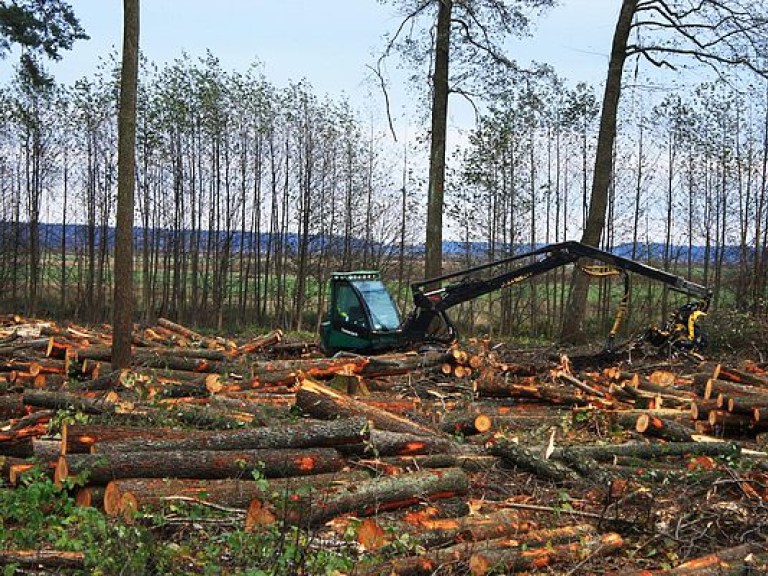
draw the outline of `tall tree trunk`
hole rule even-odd
[[[672,242],[674,187],[674,174],[676,167],[676,149],[677,143],[673,129],[668,138],[667,173],[666,201],[665,232],[665,239],[662,264],[664,269],[669,269],[671,262]],[[666,319],[668,312],[669,290],[665,285],[662,289],[662,298],[661,303],[662,317]]]
[[[62,204],[61,245],[60,276],[61,280],[60,293],[60,314],[66,315],[67,277],[67,208],[69,185],[69,170],[68,155],[65,150],[63,162],[64,162],[63,171],[63,200]]]
[[[114,331],[112,349],[112,363],[113,369],[127,368],[130,364],[133,302],[133,235],[135,142],[136,136],[136,110],[138,67],[139,12],[139,0],[124,0],[124,17],[123,56],[120,87],[120,98],[118,124],[118,194],[115,241]]]
[[[756,224],[755,229],[755,240],[753,274],[754,280],[752,297],[753,313],[756,315],[764,311],[763,299],[766,283],[765,275],[766,267],[766,246],[763,236],[768,228],[763,224],[766,213],[768,186],[768,83],[766,83],[765,102],[765,110],[763,120],[762,149],[762,156],[760,164],[760,170],[759,199],[755,217]]]
[[[433,81],[430,157],[425,254],[425,279],[440,276],[442,271],[442,237],[445,172],[446,140],[447,134],[447,110],[449,91],[449,67],[451,14],[454,0],[439,0]]]
[[[631,25],[639,0],[623,0],[614,35],[602,107],[593,181],[588,217],[581,241],[586,244],[598,247],[603,233],[609,193],[613,172],[613,152],[616,135],[617,116],[621,90],[622,75]],[[568,308],[569,312],[564,319],[561,338],[564,342],[579,343],[585,341],[584,323],[589,285],[589,277],[574,270]]]
[[[304,115],[304,126],[300,129],[304,134],[300,134],[301,142],[299,148],[300,160],[300,219],[296,276],[293,313],[295,330],[301,331],[303,327],[303,319],[306,300],[306,280],[309,273],[308,269],[310,233],[310,228],[312,213],[312,192],[314,176],[313,164],[314,144],[310,116],[310,111],[305,104]]]

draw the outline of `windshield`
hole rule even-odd
[[[364,299],[371,313],[372,327],[375,330],[392,330],[398,328],[400,324],[400,319],[398,310],[389,293],[381,281],[377,280],[359,280],[352,282]]]

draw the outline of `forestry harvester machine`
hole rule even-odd
[[[709,289],[663,270],[574,241],[569,241],[545,246],[525,253],[410,285],[415,309],[402,320],[394,300],[376,271],[339,272],[331,274],[329,311],[320,328],[321,344],[326,354],[334,354],[340,351],[369,354],[416,347],[426,344],[447,345],[457,339],[457,330],[445,312],[450,308],[563,266],[574,265],[590,276],[623,275],[624,291],[605,347],[613,350],[617,333],[627,312],[631,284],[629,273],[638,274],[662,283],[674,291],[687,295],[691,301],[679,307],[662,327],[650,327],[641,339],[659,348],[666,346],[683,350],[700,351],[705,341],[697,321],[707,312],[712,293]],[[581,265],[580,260],[600,261],[602,265]],[[426,288],[449,281],[445,286],[431,291]]]

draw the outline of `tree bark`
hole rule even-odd
[[[118,194],[115,239],[115,272],[112,365],[114,370],[129,367],[131,360],[131,345],[133,322],[133,232],[135,175],[136,112],[138,73],[139,39],[139,0],[124,0],[123,58],[121,72],[118,120]]]
[[[121,502],[125,502],[124,495],[129,494],[135,509],[158,509],[175,497],[194,499],[224,506],[246,509],[254,498],[281,498],[291,494],[304,492],[310,488],[314,491],[323,490],[331,490],[342,484],[352,484],[369,479],[370,475],[363,471],[345,471],[304,476],[299,478],[281,478],[269,480],[266,484],[252,480],[230,479],[211,479],[125,478],[111,481],[107,484],[104,499],[104,511],[111,516],[116,516],[122,513]]]
[[[237,354],[252,354],[273,346],[281,342],[283,337],[282,331],[278,329],[253,339],[237,348]]]
[[[301,381],[301,385],[296,395],[296,405],[305,412],[318,418],[331,419],[342,417],[362,416],[366,418],[378,429],[424,436],[432,436],[438,434],[435,430],[419,424],[407,419],[363,403],[320,384],[306,378]]]
[[[470,560],[470,570],[473,576],[483,575],[500,569],[505,573],[517,572],[528,569],[536,569],[565,562],[579,560],[588,551],[591,557],[608,555],[620,549],[623,545],[623,539],[617,533],[608,533],[601,536],[593,537],[581,542],[551,546],[549,545],[524,549],[522,547],[493,549],[473,554]]]
[[[73,424],[64,422],[62,426],[61,437],[61,454],[90,453],[93,444],[100,442],[115,442],[140,439],[163,439],[167,440],[192,437],[205,432],[196,430],[186,430],[163,427],[129,426],[123,426],[115,424]]]
[[[614,35],[603,100],[591,196],[587,221],[582,235],[581,242],[595,247],[599,247],[604,228],[610,188],[613,174],[613,157],[623,69],[626,58],[627,45],[632,23],[639,0],[623,0]],[[564,318],[561,335],[561,341],[571,343],[583,343],[585,339],[584,323],[589,285],[589,277],[575,269],[572,278],[568,308],[569,312]]]
[[[739,456],[741,452],[741,447],[734,443],[671,442],[664,444],[626,444],[595,446],[574,446],[566,449],[577,454],[581,453],[588,457],[601,461],[609,460],[616,456],[623,456],[648,459],[667,456],[682,456],[689,454],[716,456]],[[564,449],[556,449],[552,457],[559,459]]]
[[[445,498],[466,493],[469,486],[469,479],[464,471],[456,468],[437,470],[425,470],[397,477],[384,477],[359,482],[322,495],[317,501],[312,501],[311,494],[296,506],[286,501],[285,518],[289,523],[316,526],[340,515],[353,512],[359,516],[369,516],[379,512],[408,506],[425,499]]]
[[[747,559],[756,548],[751,544],[744,544],[739,546],[719,550],[710,554],[692,559],[681,564],[674,568],[670,568],[654,570],[640,570],[629,572],[623,572],[623,576],[734,576],[748,573]]]
[[[574,480],[578,478],[574,471],[560,463],[550,460],[546,460],[536,455],[530,450],[513,442],[507,441],[499,441],[489,449],[490,453],[495,456],[501,457],[513,465],[530,472],[542,478],[561,482],[567,480]]]
[[[23,396],[20,394],[10,394],[8,395],[0,396],[0,419],[18,418],[24,416],[25,412],[24,407]]]
[[[271,427],[217,431],[201,431],[189,436],[174,439],[162,438],[138,438],[115,441],[96,442],[90,452],[111,454],[125,452],[164,451],[210,450],[294,449],[320,447],[330,447],[353,444],[359,444],[368,440],[368,421],[364,418],[358,417],[328,421],[304,421],[299,425],[284,426],[274,423]]]
[[[442,254],[445,165],[447,130],[447,115],[449,91],[449,71],[451,28],[451,19],[453,0],[439,0],[438,7],[432,98],[429,181],[428,186],[425,264],[425,279],[437,277],[442,274]]]
[[[83,569],[85,561],[85,556],[83,552],[79,552],[56,550],[45,549],[41,550],[4,550],[0,551],[0,565],[4,565],[15,564],[20,566],[36,568],[41,567],[52,569]]]
[[[429,436],[409,434],[373,429],[370,433],[370,441],[366,444],[350,444],[346,446],[339,446],[339,450],[345,454],[352,454],[363,455],[367,452],[380,457],[455,453],[458,449],[458,445],[448,438],[440,436]]]
[[[693,430],[687,426],[681,424],[672,420],[657,417],[647,414],[643,414],[637,417],[635,428],[637,432],[658,438],[674,442],[691,442],[692,438]]]
[[[70,408],[91,414],[97,414],[114,413],[116,409],[116,404],[107,400],[99,399],[93,399],[70,393],[31,389],[24,390],[23,398],[26,405],[54,409],[65,409]]]
[[[106,483],[114,479],[135,477],[154,478],[191,478],[210,479],[247,477],[256,471],[268,477],[279,477],[298,476],[337,471],[343,467],[344,461],[336,450],[322,448],[310,450],[261,450],[217,451],[204,450],[175,452],[136,452],[101,454],[76,454],[61,456],[57,464],[55,479],[59,482],[72,475],[87,473],[89,483]]]

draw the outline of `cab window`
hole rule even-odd
[[[393,330],[398,328],[400,323],[400,318],[398,310],[389,293],[383,283],[379,280],[361,280],[353,282],[355,286],[362,295],[370,312],[374,330]]]
[[[357,294],[351,285],[342,283],[336,286],[337,294],[337,305],[334,311],[335,320],[340,323],[351,325],[361,328],[368,328],[368,324],[365,313],[364,307]]]

